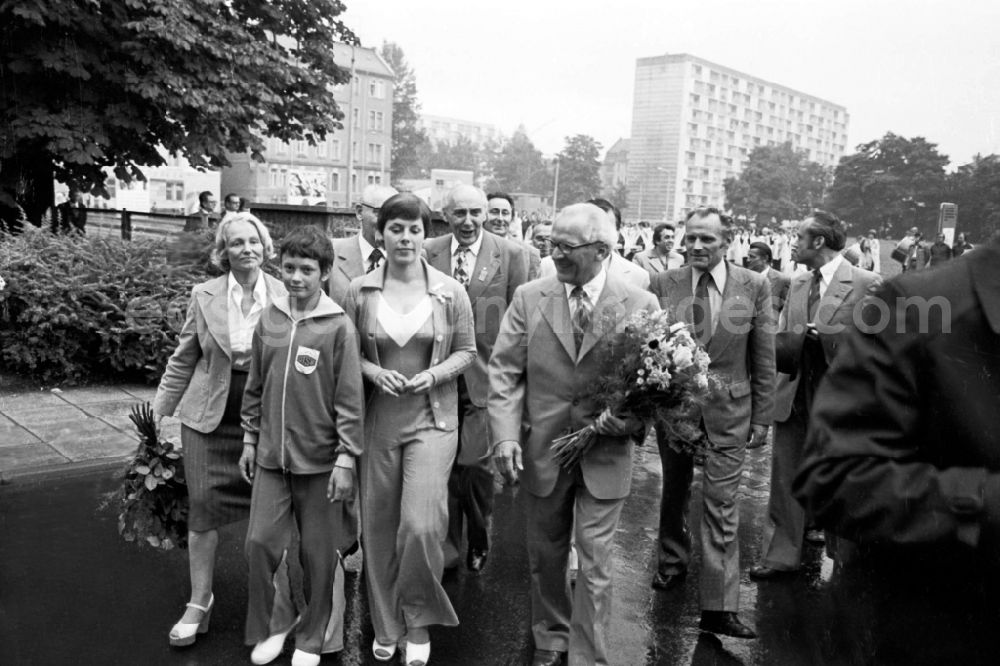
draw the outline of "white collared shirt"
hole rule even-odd
[[[595,307],[606,283],[607,277],[607,272],[603,266],[597,275],[585,284],[582,287],[590,302],[592,310]],[[572,292],[577,286],[566,282],[564,285],[567,298],[570,305],[570,314],[572,318],[576,313],[577,302],[572,296]]]
[[[229,297],[228,320],[230,348],[233,353],[244,353],[250,351],[253,333],[267,300],[266,282],[262,270],[253,288],[253,298],[254,302],[247,317],[243,315],[241,302],[243,293],[243,289],[231,272],[228,274],[227,289]]]
[[[771,267],[769,266],[765,266],[763,272],[762,270],[760,274],[765,277],[768,277],[770,270],[771,272]]]
[[[709,285],[708,291],[711,310],[710,334],[714,335],[715,330],[722,307],[724,291],[728,273],[725,260],[721,260],[709,272],[713,279],[713,284]],[[701,276],[705,271],[700,270],[699,268],[693,267],[692,284],[692,296],[697,296],[697,286]]]
[[[831,260],[819,268],[821,278],[819,288],[820,299],[824,296],[833,279],[833,277],[843,261],[845,261],[842,255],[838,254]]]
[[[470,251],[473,257],[477,257],[482,245],[485,231],[481,229],[477,240],[470,245],[465,247]],[[453,234],[451,245],[451,257],[454,259],[458,251],[459,247],[461,247],[454,235]],[[470,266],[470,273],[473,267]]]
[[[357,236],[362,260],[362,269],[364,272],[368,272],[370,265],[370,258],[371,254],[376,248],[372,246],[360,232]],[[384,262],[385,256],[384,249],[378,248],[382,253]]]

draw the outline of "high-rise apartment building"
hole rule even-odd
[[[696,206],[724,206],[724,179],[740,174],[751,151],[756,147],[790,142],[795,149],[806,151],[810,160],[831,168],[836,165],[846,149],[849,115],[843,106],[686,54],[670,54],[637,59],[631,136],[628,159],[628,218],[679,220]]]

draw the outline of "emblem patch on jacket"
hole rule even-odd
[[[320,351],[303,346],[299,346],[295,354],[294,364],[297,371],[303,374],[312,374],[317,368]]]

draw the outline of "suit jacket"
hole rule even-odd
[[[464,377],[470,400],[476,407],[486,407],[488,382],[487,368],[500,327],[501,321],[517,288],[528,280],[529,262],[527,249],[521,244],[501,238],[483,230],[481,234],[483,238],[467,291],[472,306],[476,335],[477,358],[475,363],[466,370]],[[439,271],[449,276],[453,274],[451,260],[452,233],[426,240],[424,247],[428,263]]]
[[[225,411],[231,376],[231,354],[228,317],[229,300],[228,289],[228,273],[193,287],[186,318],[179,336],[178,344],[168,362],[153,402],[153,410],[164,417],[176,415],[183,424],[202,433],[210,433],[218,427]],[[268,303],[273,302],[276,297],[288,295],[280,280],[264,274]]]
[[[786,421],[790,418],[802,375],[801,371],[806,355],[805,342],[808,320],[808,295],[813,275],[808,271],[797,275],[792,280],[787,301],[780,315],[775,343],[778,374],[775,414],[775,421]],[[877,274],[852,266],[848,261],[842,261],[833,276],[831,283],[819,302],[815,322],[825,362],[822,368],[809,368],[814,374],[821,375],[833,360],[844,340],[847,332],[854,327],[863,298],[882,280]]]
[[[791,278],[784,273],[773,268],[768,270],[767,277],[771,288],[772,300],[772,304],[775,315],[779,314],[784,306],[790,286]]]
[[[578,354],[573,336],[569,305],[564,284],[553,277],[532,281],[518,290],[504,319],[489,367],[490,391],[488,409],[493,442],[518,441],[523,445],[524,487],[535,496],[546,497],[553,491],[560,468],[552,459],[550,444],[553,439],[591,424],[600,412],[587,395],[605,366],[595,348],[604,337],[621,328],[628,316],[639,310],[657,311],[657,303],[649,293],[636,288],[609,274],[605,286],[594,307],[592,328],[585,334]],[[584,481],[590,493],[599,499],[621,499],[630,491],[632,442],[629,437],[600,437],[580,463]]]
[[[775,374],[773,314],[769,284],[763,276],[750,270],[727,263],[728,275],[722,295],[723,302],[715,331],[705,348],[711,359],[710,370],[722,378],[725,385],[725,394],[701,407],[701,414],[710,441],[717,446],[736,446],[747,442],[751,424],[768,425],[772,422]],[[675,320],[693,324],[693,267],[686,266],[659,274],[653,279],[650,289],[658,297],[661,307],[669,311]]]
[[[1000,371],[1000,248],[994,246],[975,251],[934,271],[908,273],[883,285],[873,300],[886,306],[863,308],[863,327],[847,333],[844,347],[825,376],[816,397],[802,465],[792,490],[822,525],[843,536],[875,548],[896,548],[896,564],[921,562],[933,566],[925,557],[937,552],[945,566],[928,571],[931,578],[953,574],[961,553],[977,547],[989,549],[990,557],[979,562],[994,570],[1000,538]]]
[[[362,256],[357,236],[332,240],[335,258],[327,284],[327,294],[339,305],[344,306],[345,298],[352,280],[365,274],[367,266],[367,258]]]
[[[675,251],[671,251],[669,256],[666,261],[655,252],[655,247],[635,254],[632,260],[635,264],[643,268],[649,273],[651,277],[663,271],[683,266],[685,262],[684,256]]]
[[[650,276],[646,270],[640,267],[613,251],[611,255],[611,260],[607,268],[609,275],[613,275],[625,281],[636,288],[645,290],[649,288]],[[542,259],[539,272],[539,277],[554,277],[556,273],[553,258],[549,256]]]
[[[524,245],[527,249],[529,253],[529,260],[528,281],[536,279],[540,276],[540,266],[542,258],[538,249],[526,243]]]

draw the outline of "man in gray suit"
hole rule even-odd
[[[792,482],[802,460],[810,409],[815,391],[826,370],[849,333],[861,319],[860,312],[864,297],[882,282],[877,274],[853,266],[840,254],[846,242],[846,233],[839,219],[825,211],[816,211],[799,226],[792,256],[794,261],[808,267],[810,271],[796,276],[792,282],[787,303],[780,316],[776,344],[778,376],[775,412],[775,434],[772,458],[768,521],[765,527],[761,562],[750,569],[750,577],[758,580],[774,578],[799,570],[806,525],[805,509],[792,497]]]
[[[659,309],[653,296],[608,273],[604,262],[616,243],[616,232],[600,209],[588,203],[565,207],[555,222],[550,241],[558,275],[533,281],[518,289],[502,324],[489,367],[489,410],[496,466],[511,484],[522,470],[527,520],[527,545],[531,574],[531,619],[535,648],[532,666],[558,665],[567,649],[569,665],[614,664],[608,653],[613,539],[631,480],[633,438],[643,438],[645,425],[616,419],[598,408],[587,395],[606,366],[599,350],[602,339],[618,330],[634,311]],[[600,437],[576,467],[567,471],[552,459],[551,441],[559,436],[593,423]],[[581,561],[579,577],[571,599],[566,569],[572,532]]]
[[[327,291],[329,296],[340,306],[352,280],[371,271],[380,266],[384,259],[380,241],[377,237],[376,223],[381,206],[390,197],[398,192],[392,187],[375,184],[366,186],[362,193],[361,202],[355,205],[355,211],[360,227],[358,235],[345,238],[332,239],[335,256],[334,264],[330,272]]]
[[[772,416],[775,374],[773,316],[769,283],[763,276],[723,261],[732,236],[732,221],[714,207],[693,210],[687,218],[684,239],[689,265],[661,273],[654,278],[651,289],[676,320],[687,322],[711,358],[710,370],[724,381],[724,393],[701,407],[701,424],[710,445],[703,467],[703,510],[701,524],[702,567],[700,580],[701,630],[742,638],[753,638],[757,635],[737,617],[739,598],[739,552],[737,536],[739,517],[736,495],[742,476],[746,450],[764,445]],[[683,579],[690,559],[691,542],[686,523],[693,469],[693,456],[674,450],[661,432],[657,433],[664,479],[660,518],[658,568],[652,587],[669,590]]]
[[[772,267],[773,257],[771,247],[766,243],[758,241],[750,244],[747,255],[747,268],[763,275],[768,279],[771,290],[773,311],[776,317],[780,312],[786,300],[791,280],[789,276]]]
[[[429,264],[465,285],[472,305],[476,333],[477,361],[459,378],[459,399],[460,439],[459,450],[449,483],[449,531],[444,550],[446,568],[456,568],[460,559],[463,524],[467,527],[468,545],[465,563],[470,571],[479,573],[485,565],[489,551],[488,520],[493,511],[494,477],[488,454],[490,440],[486,406],[488,387],[487,366],[505,311],[517,287],[527,281],[529,260],[527,249],[519,243],[485,232],[483,226],[487,213],[487,199],[483,190],[462,184],[448,194],[444,208],[452,233],[425,241],[424,247]]]

